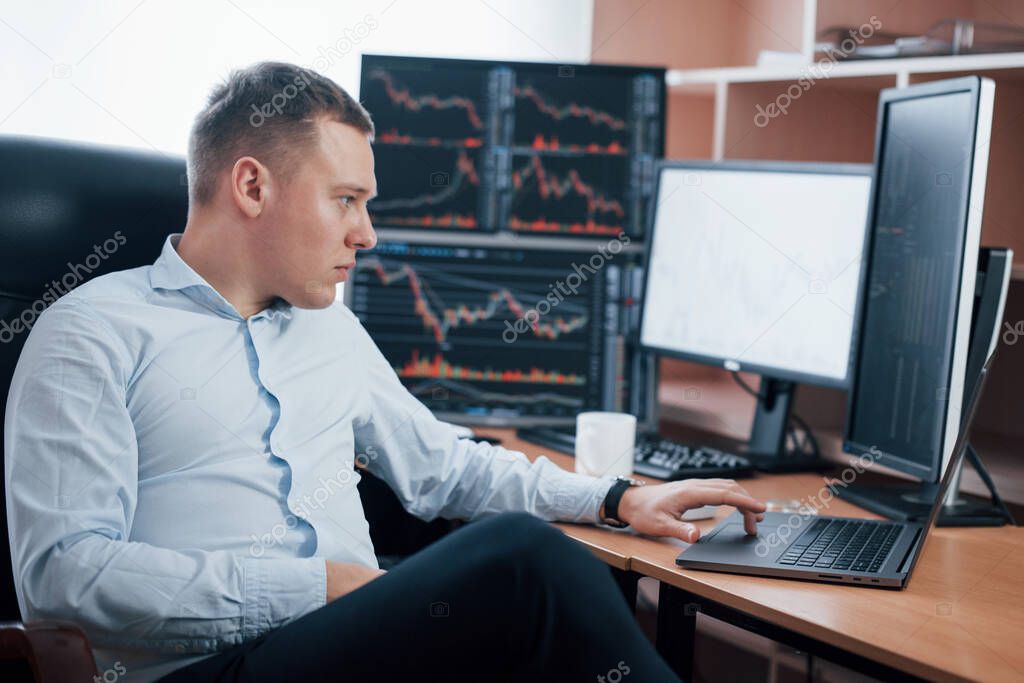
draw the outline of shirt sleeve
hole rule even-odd
[[[138,495],[138,445],[125,397],[135,363],[128,348],[86,302],[71,295],[56,303],[39,318],[27,339],[12,380],[5,419],[5,476],[9,527],[15,582],[24,619],[64,619],[83,626],[94,645],[143,648],[180,653],[215,651],[258,636],[325,603],[326,570],[323,558],[251,558],[226,551],[172,550],[130,540]]]
[[[474,519],[502,512],[523,511],[551,521],[567,521],[597,524],[600,505],[614,481],[612,477],[592,477],[566,471],[543,456],[532,462],[522,453],[486,443],[458,438],[452,426],[435,418],[431,411],[404,387],[393,369],[353,314],[352,318],[357,327],[357,348],[363,375],[364,405],[354,425],[358,461],[388,484],[411,514],[428,521],[436,517]]]

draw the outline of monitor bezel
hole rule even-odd
[[[850,379],[853,354],[853,335],[856,331],[856,316],[851,331],[851,346],[848,354],[846,375],[841,379],[829,376],[808,373],[754,363],[741,362],[731,358],[686,352],[644,343],[643,338],[644,321],[647,311],[646,301],[649,278],[651,253],[653,248],[657,206],[664,172],[668,170],[727,171],[856,176],[868,178],[869,184],[873,184],[873,166],[869,164],[743,160],[662,160],[656,166],[655,188],[648,213],[645,244],[643,298],[635,342],[642,349],[666,357],[718,367],[733,372],[749,372],[779,380],[837,388],[847,388]],[[866,235],[862,235],[861,246],[861,256],[866,248]],[[863,283],[862,278],[858,283],[858,296]]]
[[[367,59],[381,59],[410,64],[430,62],[437,62],[445,65],[488,68],[492,68],[499,65],[514,68],[532,68],[549,66],[554,68],[565,67],[584,70],[589,74],[629,75],[632,71],[636,76],[644,73],[665,75],[668,70],[664,67],[635,64],[606,64],[568,61],[564,62],[517,60],[457,58],[426,55],[403,55],[376,53],[361,53],[360,84],[362,80],[362,68]],[[667,86],[663,86],[663,91],[667,90]]]
[[[938,483],[944,466],[952,455],[951,446],[959,430],[963,399],[980,239],[981,217],[987,173],[988,147],[991,129],[994,84],[990,79],[974,76],[963,77],[882,90],[877,111],[875,147],[875,173],[872,179],[865,247],[861,273],[862,286],[855,316],[855,353],[849,369],[850,384],[843,428],[842,451],[857,456],[869,454],[877,464],[930,483]],[[972,117],[971,173],[968,181],[965,223],[960,251],[961,273],[953,335],[954,348],[948,373],[947,410],[943,417],[941,453],[927,466],[879,449],[876,444],[867,444],[856,441],[851,433],[857,390],[855,378],[863,345],[862,321],[868,296],[868,287],[864,286],[870,276],[870,256],[874,241],[874,229],[878,207],[877,202],[879,171],[882,161],[882,144],[888,108],[891,104],[922,98],[948,95],[968,92],[973,100]]]
[[[496,242],[493,237],[486,239],[480,234],[476,234],[468,241],[458,234],[422,233],[403,231],[399,234],[382,232],[379,237],[392,241],[406,242],[413,245],[477,248],[492,250],[519,250],[541,252],[599,254],[598,245],[577,239],[543,238],[522,239]],[[438,419],[457,424],[475,427],[562,427],[576,424],[576,416],[519,415],[497,415],[489,413],[473,413],[432,409],[428,402],[419,399]],[[648,393],[639,399],[644,407],[644,415],[638,415],[638,424],[649,427],[657,422],[657,405],[651,398],[656,392],[654,385],[657,380],[657,363],[649,363],[644,381]],[[634,258],[636,265],[643,266],[644,259],[640,245],[625,245],[619,254],[627,258]],[[343,283],[341,298],[335,299],[353,313],[352,308],[354,289],[348,280]],[[581,412],[591,410],[612,410],[607,406],[584,407]],[[622,334],[622,343],[630,343],[632,337]]]

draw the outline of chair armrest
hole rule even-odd
[[[85,633],[75,625],[67,622],[41,621],[27,624],[19,622],[0,622],[0,660],[23,660],[28,662],[37,683],[60,683],[66,681],[89,681],[97,674],[96,664]]]

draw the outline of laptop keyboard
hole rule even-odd
[[[901,531],[902,525],[865,521],[818,519],[798,538],[788,548],[778,562],[785,565],[865,572],[879,572]]]

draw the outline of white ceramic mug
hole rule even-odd
[[[636,430],[636,416],[624,413],[594,411],[579,413],[576,419],[575,454],[575,472],[592,476],[628,476],[633,473],[634,453]]]

